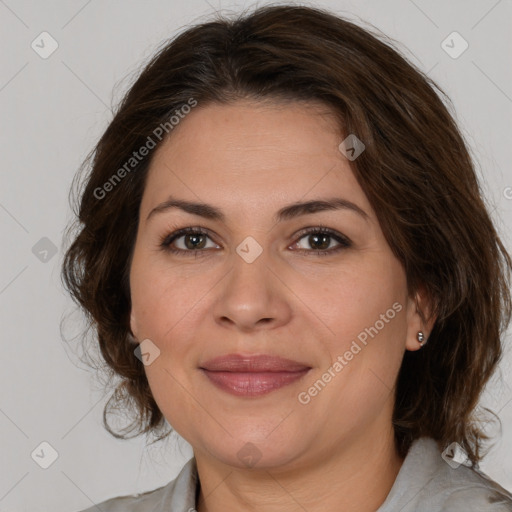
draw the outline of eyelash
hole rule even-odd
[[[308,235],[315,234],[320,234],[327,235],[337,241],[340,245],[333,249],[323,250],[317,250],[295,249],[299,252],[309,255],[328,256],[337,253],[342,250],[351,247],[352,243],[348,238],[333,230],[322,226],[311,228],[307,228],[298,233],[296,241],[294,245],[303,238]],[[187,250],[174,248],[170,245],[177,239],[185,235],[206,235],[211,239],[208,231],[202,228],[194,227],[183,228],[163,237],[160,241],[160,246],[163,250],[174,254],[199,256],[199,253],[204,253],[209,249]]]

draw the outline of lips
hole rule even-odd
[[[292,360],[269,355],[262,355],[244,356],[240,354],[230,354],[225,356],[220,356],[204,363],[199,367],[211,371],[240,372],[287,372],[302,371],[311,367]]]
[[[269,355],[260,355],[246,356],[239,354],[230,354],[212,359],[200,365],[200,369],[215,386],[225,391],[238,396],[256,396],[266,394],[295,382],[308,373],[311,367],[296,361]]]

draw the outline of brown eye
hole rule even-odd
[[[308,237],[308,242],[313,249],[318,250],[325,250],[329,248],[332,238],[330,235],[322,234],[310,234]]]
[[[325,255],[332,254],[351,246],[350,240],[341,234],[326,228],[319,228],[311,228],[302,232],[300,238],[294,245],[300,252],[311,253],[314,255]],[[304,239],[306,247],[300,247],[300,241]]]
[[[199,249],[203,249],[206,244],[207,236],[202,234],[189,234],[183,235],[179,238],[183,238],[185,247],[190,250]]]
[[[333,254],[352,245],[350,240],[336,231],[321,227],[307,229],[302,232],[297,242],[294,243],[292,247],[300,252],[306,253],[312,255],[326,255]],[[193,255],[197,256],[207,252],[206,249],[219,248],[212,240],[213,246],[207,246],[209,240],[211,240],[209,233],[201,228],[185,228],[176,231],[167,236],[162,240],[161,245],[164,250],[177,254]],[[300,240],[306,240],[305,245],[308,247],[300,247]]]
[[[163,249],[170,252],[180,254],[188,254],[186,253],[197,255],[203,252],[207,252],[204,249],[219,248],[215,243],[213,246],[207,246],[208,241],[210,238],[209,234],[201,228],[184,228],[172,233],[164,238],[161,243]]]

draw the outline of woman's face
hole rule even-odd
[[[131,327],[135,337],[144,343],[142,352],[148,353],[145,369],[154,398],[167,420],[193,447],[195,452],[233,466],[294,467],[320,460],[350,445],[390,433],[395,381],[405,349],[417,350],[416,332],[422,328],[413,299],[408,297],[404,270],[386,242],[376,216],[339,147],[342,139],[335,121],[315,107],[297,103],[274,105],[242,101],[228,105],[197,106],[173,131],[171,137],[154,154],[140,208],[140,218],[130,275],[132,306]],[[289,207],[312,201],[339,201],[335,208]],[[250,360],[259,354],[296,361],[295,367],[268,359]],[[209,205],[192,209],[165,204],[171,200]],[[172,233],[184,228],[198,228],[200,233],[182,234],[172,239]],[[214,365],[212,359],[233,354],[242,356]]]

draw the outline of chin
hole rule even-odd
[[[280,440],[260,440],[256,439],[252,440],[247,438],[242,439],[239,438],[219,444],[207,445],[208,453],[222,463],[239,469],[260,470],[269,470],[284,467],[292,467],[304,450],[300,447],[293,443],[284,443]]]

